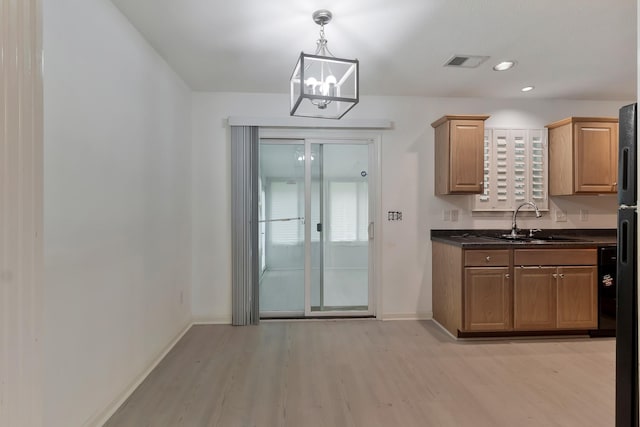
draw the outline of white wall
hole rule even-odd
[[[549,123],[570,116],[617,116],[619,107],[630,102],[607,102],[445,98],[401,97],[365,97],[344,119],[388,118],[394,122],[394,129],[382,132],[382,213],[391,210],[403,211],[403,222],[382,222],[382,313],[385,318],[420,317],[431,316],[431,259],[430,230],[441,228],[510,228],[510,218],[477,218],[470,215],[470,196],[435,197],[433,189],[433,130],[429,124],[444,114],[491,114],[487,127],[524,128],[540,128]],[[288,96],[270,94],[197,93],[193,97],[193,227],[194,231],[193,260],[193,314],[197,320],[227,321],[231,320],[229,153],[229,138],[224,119],[230,116],[288,117]],[[555,197],[550,202],[551,212],[558,207],[568,212],[568,223],[553,223],[550,214],[539,220],[524,217],[519,223],[524,227],[555,228],[615,228],[615,196]],[[442,209],[460,209],[460,219],[455,223],[442,221]],[[582,207],[589,210],[588,222],[579,222],[579,211]]]
[[[47,427],[94,425],[190,322],[191,223],[190,124],[191,92],[108,0],[43,0],[44,29],[45,168],[45,298],[44,303],[45,345],[44,423]],[[179,300],[184,291],[184,304]]]

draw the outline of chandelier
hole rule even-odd
[[[320,25],[320,37],[317,41],[317,47],[314,54],[301,53],[290,79],[290,115],[297,116],[339,119],[358,103],[359,99],[358,69],[359,61],[335,57],[328,48],[324,32],[324,26],[332,20],[332,13],[327,10],[318,10],[312,14],[315,23]]]

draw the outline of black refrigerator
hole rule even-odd
[[[616,427],[638,427],[638,321],[637,262],[637,211],[637,103],[621,107],[619,115],[619,155],[618,180],[617,264],[616,368]]]

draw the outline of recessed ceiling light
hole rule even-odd
[[[515,66],[516,62],[514,61],[502,61],[494,66],[492,70],[499,71],[505,71],[510,69]]]
[[[521,89],[522,92],[527,92],[531,91],[536,87],[532,86],[526,86]]]

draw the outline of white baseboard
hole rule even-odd
[[[103,426],[138,387],[169,352],[186,333],[193,325],[193,323],[189,323],[163,350],[159,355],[138,378],[135,379],[124,392],[109,405],[102,412],[85,423],[85,427],[92,426]]]
[[[396,320],[431,320],[433,317],[433,312],[429,311],[430,312],[406,313],[382,313],[381,319],[385,321]]]
[[[201,325],[222,324],[229,324],[233,323],[231,317],[197,317],[193,319],[193,321],[192,325]]]

